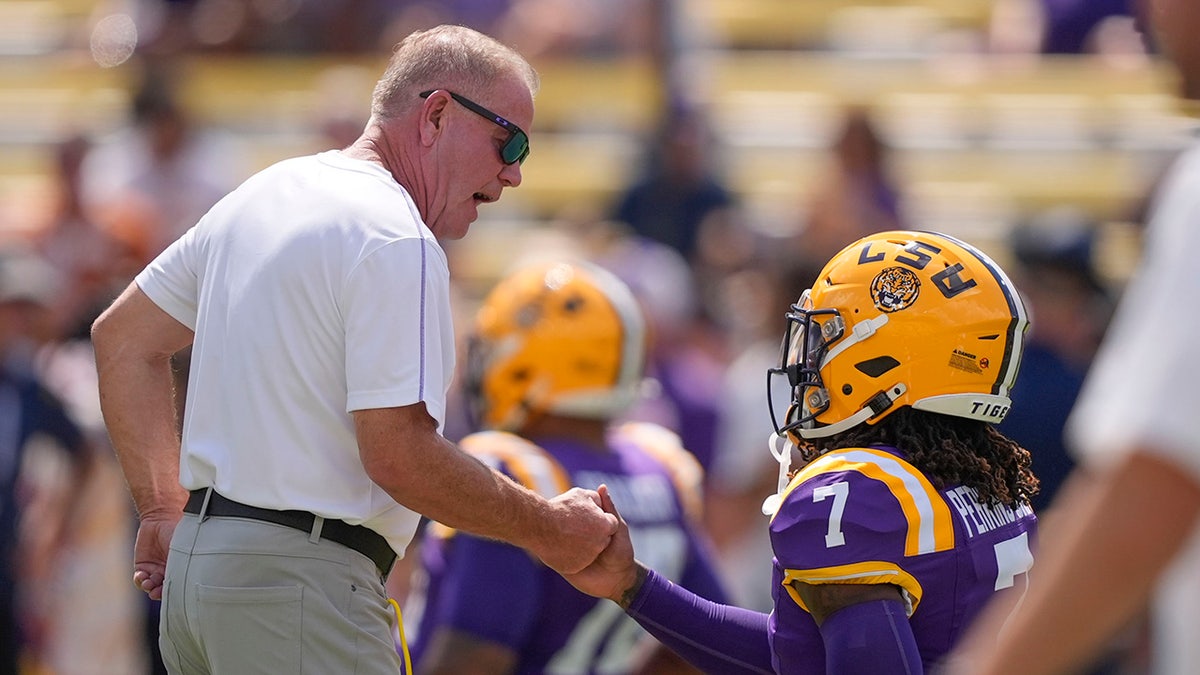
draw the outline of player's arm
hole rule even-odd
[[[617,516],[620,525],[611,543],[592,564],[577,574],[563,576],[578,589],[592,596],[607,598],[617,603],[648,632],[687,661],[706,672],[774,674],[768,636],[768,615],[762,613],[709,601],[647,568],[635,560],[633,547],[627,524],[620,517],[605,486],[601,486],[599,492],[604,510]]]
[[[652,635],[673,651],[704,672],[767,674],[774,673],[768,635],[768,614],[710,601],[648,570],[636,590],[623,594],[632,599],[625,608],[627,613]]]
[[[906,614],[905,604],[900,588],[890,584],[807,584],[793,581],[793,586],[817,623],[825,648],[827,672],[893,672],[922,673],[923,667],[912,629]]]

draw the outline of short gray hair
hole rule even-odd
[[[374,88],[371,110],[373,116],[384,119],[400,115],[418,102],[417,94],[428,89],[453,87],[467,95],[478,94],[500,78],[512,74],[524,79],[532,94],[536,94],[540,84],[539,76],[532,66],[513,49],[484,34],[464,26],[443,25],[430,29],[411,33],[397,45],[384,73]]]

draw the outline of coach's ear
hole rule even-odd
[[[449,94],[442,90],[436,90],[427,96],[419,110],[419,132],[421,143],[424,147],[432,147],[444,131],[449,118],[447,111],[450,100]]]

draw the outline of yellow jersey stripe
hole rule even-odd
[[[920,601],[923,593],[921,585],[916,578],[894,564],[886,561],[866,561],[845,565],[807,570],[785,569],[782,583],[789,595],[806,612],[810,612],[792,583],[796,581],[810,585],[831,584],[894,584],[905,592],[908,616],[912,615]]]
[[[693,520],[699,522],[703,515],[703,494],[702,489],[704,470],[694,455],[684,448],[680,437],[673,432],[656,424],[641,422],[628,422],[617,427],[614,433],[619,437],[629,439],[667,468],[685,509]]]
[[[515,435],[504,432],[485,432],[469,436],[461,442],[462,447],[494,468],[504,463],[518,482],[545,497],[552,497],[571,489],[570,477],[561,464],[540,447]]]

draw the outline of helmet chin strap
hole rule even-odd
[[[856,413],[836,423],[813,429],[794,428],[795,432],[804,438],[822,438],[847,430],[876,416],[891,407],[893,403],[907,391],[907,386],[902,382],[898,382],[887,389],[876,394]],[[782,504],[783,495],[789,485],[792,454],[795,447],[789,438],[773,431],[768,440],[768,448],[779,464],[777,492],[768,496],[764,501],[761,508],[764,515],[773,516]]]
[[[782,502],[782,496],[787,487],[790,480],[790,472],[792,453],[795,447],[791,440],[785,436],[780,436],[777,432],[772,432],[768,441],[768,449],[779,464],[779,470],[777,492],[768,496],[764,501],[761,508],[763,514],[767,516],[773,516],[778,509]]]
[[[870,337],[889,321],[889,315],[885,313],[879,315],[874,318],[857,322],[851,330],[851,334],[842,339],[827,352],[822,359],[820,365],[822,369],[841,353],[850,347]]]
[[[904,382],[899,382],[873,396],[862,408],[852,415],[838,422],[810,429],[800,428],[795,429],[796,433],[804,438],[824,438],[845,431],[866,421],[888,409],[899,398],[908,390]]]

